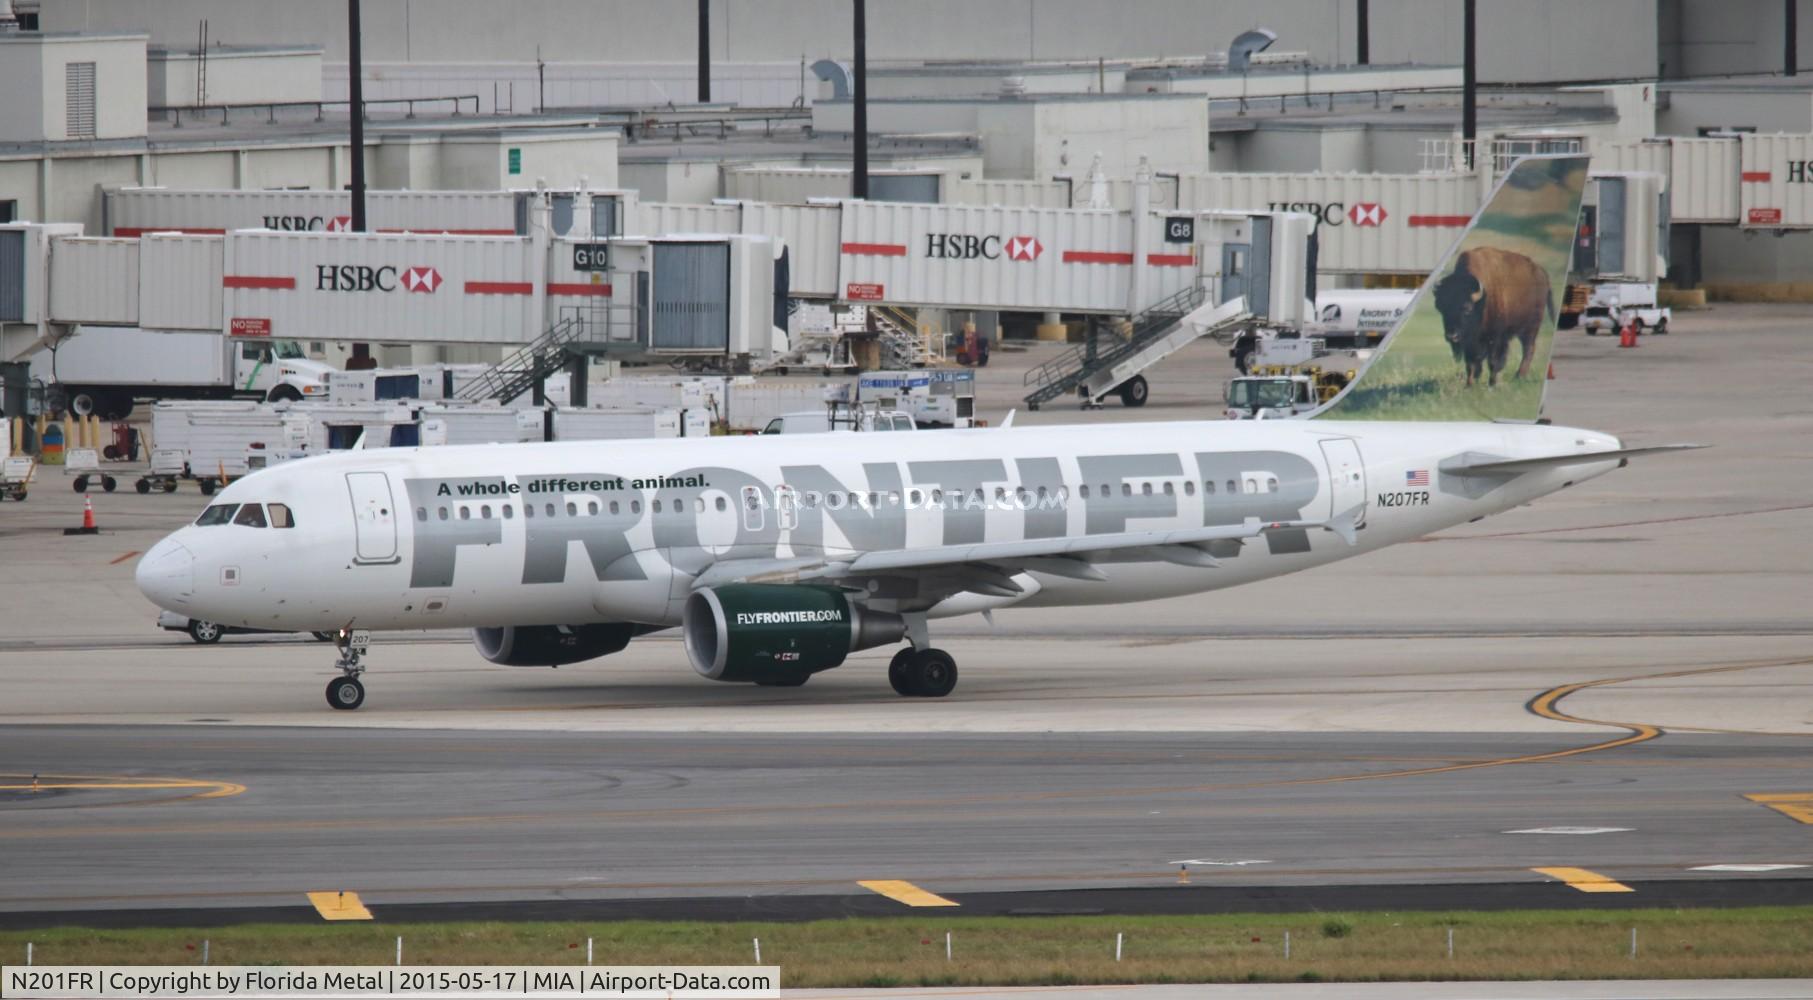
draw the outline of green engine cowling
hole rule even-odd
[[[734,584],[697,591],[688,598],[683,613],[683,633],[689,658],[696,672],[709,679],[728,682],[754,682],[800,676],[838,667],[851,652],[896,642],[905,636],[905,622],[897,615],[866,608],[836,587],[793,584]]]

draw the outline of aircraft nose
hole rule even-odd
[[[195,560],[190,550],[177,541],[167,538],[154,545],[139,562],[135,571],[135,582],[142,593],[155,604],[167,610],[183,611],[194,592],[193,568]]]

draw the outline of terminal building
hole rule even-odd
[[[1813,285],[1813,256],[1801,252],[1813,219],[1794,174],[1813,154],[1813,85],[1795,72],[1781,4],[1553,0],[1479,7],[1476,131],[1462,135],[1462,3],[1136,1],[1141,13],[1075,0],[1006,7],[933,0],[877,5],[869,17],[866,160],[869,202],[939,206],[943,214],[867,211],[850,203],[855,125],[848,5],[827,0],[708,3],[703,68],[694,8],[654,2],[612,4],[607,14],[558,2],[415,4],[366,0],[363,26],[364,166],[376,228],[400,235],[528,238],[527,194],[551,198],[549,238],[567,238],[576,197],[595,205],[575,238],[670,240],[703,233],[766,240],[779,249],[775,285],[793,315],[801,304],[901,307],[907,334],[938,335],[966,327],[1063,337],[1066,323],[1091,313],[1136,319],[1171,281],[1143,273],[1168,254],[1141,235],[1161,214],[1310,215],[1322,287],[1402,284],[1430,268],[1516,154],[1585,150],[1611,185],[1600,216],[1652,219],[1628,274],[1720,295],[1795,296]],[[344,228],[351,162],[345,5],[327,0],[0,2],[0,90],[18,97],[0,103],[0,222],[70,225],[45,239]],[[986,221],[1019,229],[970,235],[1090,255],[1093,266],[1131,268],[1099,292],[1043,303],[990,291],[957,296],[918,279],[872,281],[868,247],[923,257],[936,227]],[[464,332],[437,346],[412,329],[385,361],[489,360],[543,335],[557,314],[529,307],[477,339]],[[1231,263],[1194,245],[1182,248],[1198,284],[1224,285]],[[49,328],[8,340],[8,359],[58,334]],[[22,290],[25,252],[0,249],[0,272],[13,267]],[[566,285],[543,249],[531,253],[547,284]],[[8,306],[0,273],[0,323],[22,324],[23,306]],[[87,275],[65,274],[57,287],[85,288]],[[66,268],[107,254],[65,254]]]

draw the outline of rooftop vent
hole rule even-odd
[[[1276,33],[1267,28],[1258,28],[1242,33],[1233,40],[1228,51],[1227,68],[1229,72],[1245,72],[1254,54],[1264,51],[1276,41],[1277,37]]]

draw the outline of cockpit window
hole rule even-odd
[[[244,504],[232,522],[236,525],[257,528],[266,528],[267,523],[263,507],[258,504]]]
[[[194,523],[198,526],[214,526],[230,523],[239,507],[237,504],[215,504],[206,508]]]
[[[286,504],[272,503],[267,505],[271,528],[294,528],[294,521],[290,509]]]

